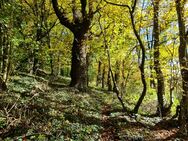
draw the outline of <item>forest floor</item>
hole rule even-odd
[[[9,91],[0,94],[0,140],[4,140],[9,141],[13,140],[34,141],[38,140],[43,141],[49,140],[54,141],[96,141],[156,141],[162,141],[160,140],[169,141],[188,141],[188,138],[183,138],[177,137],[178,127],[172,122],[168,122],[157,117],[151,118],[139,115],[135,118],[127,115],[121,112],[121,106],[116,98],[115,94],[91,88],[88,93],[82,93],[75,89],[66,86],[69,80],[64,78],[59,80],[52,84],[48,84],[48,81],[26,76],[19,76],[19,75],[11,78],[8,84]]]

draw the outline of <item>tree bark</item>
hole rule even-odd
[[[186,39],[185,22],[184,9],[185,1],[187,0],[175,0],[176,4],[176,9],[178,18],[179,32],[179,38],[180,42],[179,49],[179,59],[181,72],[182,80],[182,86],[183,90],[181,102],[180,106],[181,106],[180,114],[179,118],[180,124],[180,132],[185,135],[188,135],[188,125],[187,121],[188,117],[188,55],[187,50]]]
[[[159,26],[158,22],[159,10],[159,0],[154,0],[154,6],[153,10],[154,8],[153,24],[154,24],[153,27],[153,31],[154,47],[154,68],[156,72],[157,78],[157,89],[158,105],[158,109],[157,111],[159,115],[160,113],[160,116],[164,116],[165,112],[164,114],[164,104],[163,97],[165,93],[164,79],[160,64],[160,58],[159,41]]]
[[[85,44],[85,38],[83,34],[81,37],[75,37],[74,40],[72,50],[72,58],[71,71],[70,73],[71,77],[71,81],[70,86],[75,87],[81,90],[86,90],[87,86],[87,57],[86,59],[87,53],[87,46]]]
[[[72,50],[72,57],[71,62],[72,60],[70,76],[71,76],[71,81],[70,85],[71,87],[75,87],[81,90],[82,91],[86,91],[87,87],[87,61],[87,46],[85,43],[87,39],[87,33],[89,30],[90,25],[93,18],[93,14],[94,14],[92,7],[93,9],[93,3],[92,1],[88,1],[88,5],[86,0],[82,0],[80,1],[81,7],[81,11],[80,9],[81,15],[82,16],[78,15],[78,8],[76,8],[75,2],[76,1],[72,0],[72,10],[73,20],[71,21],[68,19],[66,14],[60,10],[58,4],[57,0],[52,0],[53,7],[55,12],[57,16],[60,21],[60,23],[66,27],[73,33],[74,37],[73,45]]]

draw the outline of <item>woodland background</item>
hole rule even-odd
[[[0,139],[5,140],[102,140],[172,140],[179,139],[186,140],[188,132],[187,128],[188,106],[188,72],[187,29],[188,3],[186,0],[129,0],[127,1],[115,0],[108,1],[102,0],[0,0],[0,69],[1,73],[0,82]]]

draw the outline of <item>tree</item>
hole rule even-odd
[[[153,17],[153,32],[154,48],[154,68],[156,72],[157,82],[157,89],[158,105],[158,114],[159,112],[160,116],[164,116],[165,112],[164,114],[164,104],[163,97],[165,93],[164,79],[160,64],[160,58],[159,58],[160,56],[159,45],[160,47],[159,42],[159,25],[158,21],[160,20],[158,20],[159,14],[159,0],[154,0],[153,3],[154,16]]]
[[[87,34],[88,32],[95,12],[93,9],[93,5],[94,1],[92,0],[86,1],[88,0],[80,0],[81,9],[78,8],[75,0],[72,0],[72,20],[69,19],[67,14],[63,11],[60,10],[57,0],[52,0],[53,7],[56,14],[62,25],[66,27],[73,33],[74,37],[73,46],[72,46],[71,73],[70,71],[71,81],[70,86],[75,87],[81,90],[85,91],[87,87],[87,61],[87,57],[86,59],[87,53],[87,44],[86,46]]]
[[[37,74],[37,70],[39,69],[43,69],[44,64],[43,62],[44,58],[40,57],[43,55],[41,55],[45,50],[46,41],[49,51],[51,48],[50,43],[51,41],[49,35],[52,30],[56,25],[56,20],[52,19],[51,17],[51,13],[50,4],[45,0],[41,0],[35,1],[37,0],[32,1],[26,0],[22,0],[21,2],[23,11],[29,13],[30,17],[31,17],[30,21],[26,21],[29,22],[31,27],[30,31],[35,34],[29,35],[28,32],[24,33],[22,29],[22,36],[30,36],[31,39],[32,37],[32,46],[30,46],[28,54],[28,59],[31,65],[30,69],[30,73]],[[50,61],[52,67],[53,65],[53,57],[51,53],[49,53]],[[28,15],[21,16],[23,17],[21,18],[25,18],[26,20]],[[54,71],[52,70],[50,71],[54,73]]]
[[[145,70],[144,68],[145,64],[146,50],[142,40],[136,28],[134,15],[136,6],[137,4],[137,0],[134,0],[132,4],[132,6],[131,6],[124,4],[118,4],[110,2],[109,2],[105,0],[108,4],[111,4],[117,6],[128,8],[130,16],[130,20],[131,20],[132,27],[135,37],[136,37],[139,44],[140,48],[142,52],[141,63],[139,65],[140,72],[141,76],[141,80],[143,85],[143,88],[142,93],[135,107],[134,108],[133,112],[136,113],[137,113],[142,102],[146,94],[147,90],[147,85],[145,77]]]
[[[188,128],[187,130],[188,122],[187,124],[188,110],[188,54],[187,49],[186,38],[185,23],[184,8],[186,0],[175,0],[176,4],[176,9],[178,18],[179,32],[179,38],[180,42],[179,49],[179,59],[181,72],[182,80],[182,90],[183,92],[181,102],[181,112],[179,118],[179,120],[181,125],[180,132],[183,134],[187,135],[188,133]]]

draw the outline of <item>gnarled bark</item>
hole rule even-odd
[[[70,86],[72,86],[83,90],[87,88],[87,57],[86,59],[87,51],[87,47],[84,42],[86,40],[84,36],[80,37],[75,37],[72,49],[72,58],[71,71],[70,73],[71,77],[71,81]]]

